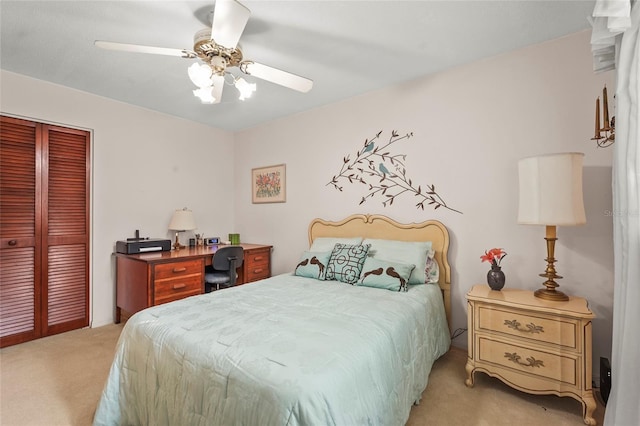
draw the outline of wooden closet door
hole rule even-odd
[[[88,326],[89,322],[89,275],[90,133],[83,131],[1,116],[0,148],[0,347],[6,346],[49,335]]]
[[[41,127],[35,123],[6,117],[2,117],[0,128],[0,347],[23,342],[40,336],[41,330],[39,317],[41,310],[41,244],[41,182],[39,178],[41,170]]]
[[[89,229],[90,145],[89,132],[53,126],[44,126],[42,147],[44,168],[42,173],[43,189],[43,223],[42,242],[43,264],[43,282],[47,283],[43,288],[42,300],[43,304],[42,314],[43,334],[48,335],[88,326],[89,322]]]

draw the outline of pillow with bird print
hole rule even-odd
[[[331,253],[330,251],[326,252],[318,252],[304,251],[294,271],[294,275],[322,280],[324,280],[326,269]]]
[[[360,280],[357,285],[385,289],[393,291],[408,291],[409,278],[416,266],[412,264],[399,263],[376,258],[372,257],[368,257],[365,261],[362,270]]]
[[[412,264],[417,265],[412,273],[409,280],[409,284],[424,284],[427,280],[425,273],[425,268],[428,251],[432,249],[432,245],[431,241],[419,241],[421,242],[375,239],[366,238],[361,244],[371,244],[369,252],[370,257],[401,263]]]

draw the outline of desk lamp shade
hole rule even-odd
[[[586,219],[583,202],[582,179],[582,172],[584,153],[558,153],[526,158],[519,161],[519,201],[518,224],[541,225],[546,225],[547,259],[547,270],[539,276],[547,278],[544,289],[540,289],[535,292],[535,296],[549,300],[569,300],[566,295],[556,290],[558,285],[553,279],[562,277],[556,274],[554,252],[556,237],[556,226],[569,226],[586,224]]]
[[[192,210],[185,208],[181,210],[176,210],[173,215],[169,224],[169,229],[176,231],[176,237],[173,247],[177,249],[185,247],[179,243],[179,238],[178,236],[179,232],[190,230],[194,230],[197,228],[195,222]]]

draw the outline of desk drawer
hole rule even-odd
[[[245,265],[244,272],[245,270],[244,282],[251,282],[270,277],[271,276],[270,267],[270,248],[245,252]]]
[[[177,279],[155,281],[154,305],[156,305],[181,299],[190,296],[200,294],[202,293],[203,279],[201,274],[199,274]]]
[[[270,260],[270,249],[262,249],[258,250],[249,251],[245,252],[245,257],[244,261],[249,265],[256,264],[269,264]]]
[[[159,264],[154,266],[154,277],[156,281],[159,280],[183,277],[195,274],[203,274],[203,262],[199,259],[194,260],[169,263]]]
[[[477,331],[496,332],[522,338],[533,341],[542,342],[574,349],[578,349],[578,320],[564,319],[560,317],[548,317],[541,313],[528,313],[522,310],[512,309],[505,307],[479,305],[478,312]]]
[[[184,261],[160,264],[154,265],[154,283],[153,304],[155,305],[169,302],[186,297],[203,293],[203,287],[204,279],[203,275],[204,269],[203,258]]]
[[[247,269],[247,273],[245,278],[247,282],[251,282],[256,281],[262,279],[269,278],[270,276],[269,263],[264,263],[266,264],[254,265]]]

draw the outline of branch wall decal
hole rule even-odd
[[[426,204],[431,205],[436,209],[442,207],[461,214],[463,213],[447,205],[443,199],[436,191],[434,185],[427,185],[424,191],[420,185],[416,188],[411,179],[407,177],[405,165],[406,154],[392,154],[389,148],[394,143],[413,137],[413,132],[402,135],[393,130],[387,142],[381,141],[380,138],[383,131],[379,131],[373,138],[365,140],[363,148],[357,152],[352,161],[348,155],[344,157],[340,172],[331,179],[326,185],[331,185],[339,191],[343,190],[342,182],[355,183],[360,183],[368,186],[368,192],[360,201],[360,205],[377,195],[384,198],[383,207],[392,205],[396,197],[406,193],[412,194],[420,200],[415,206],[424,210]]]

